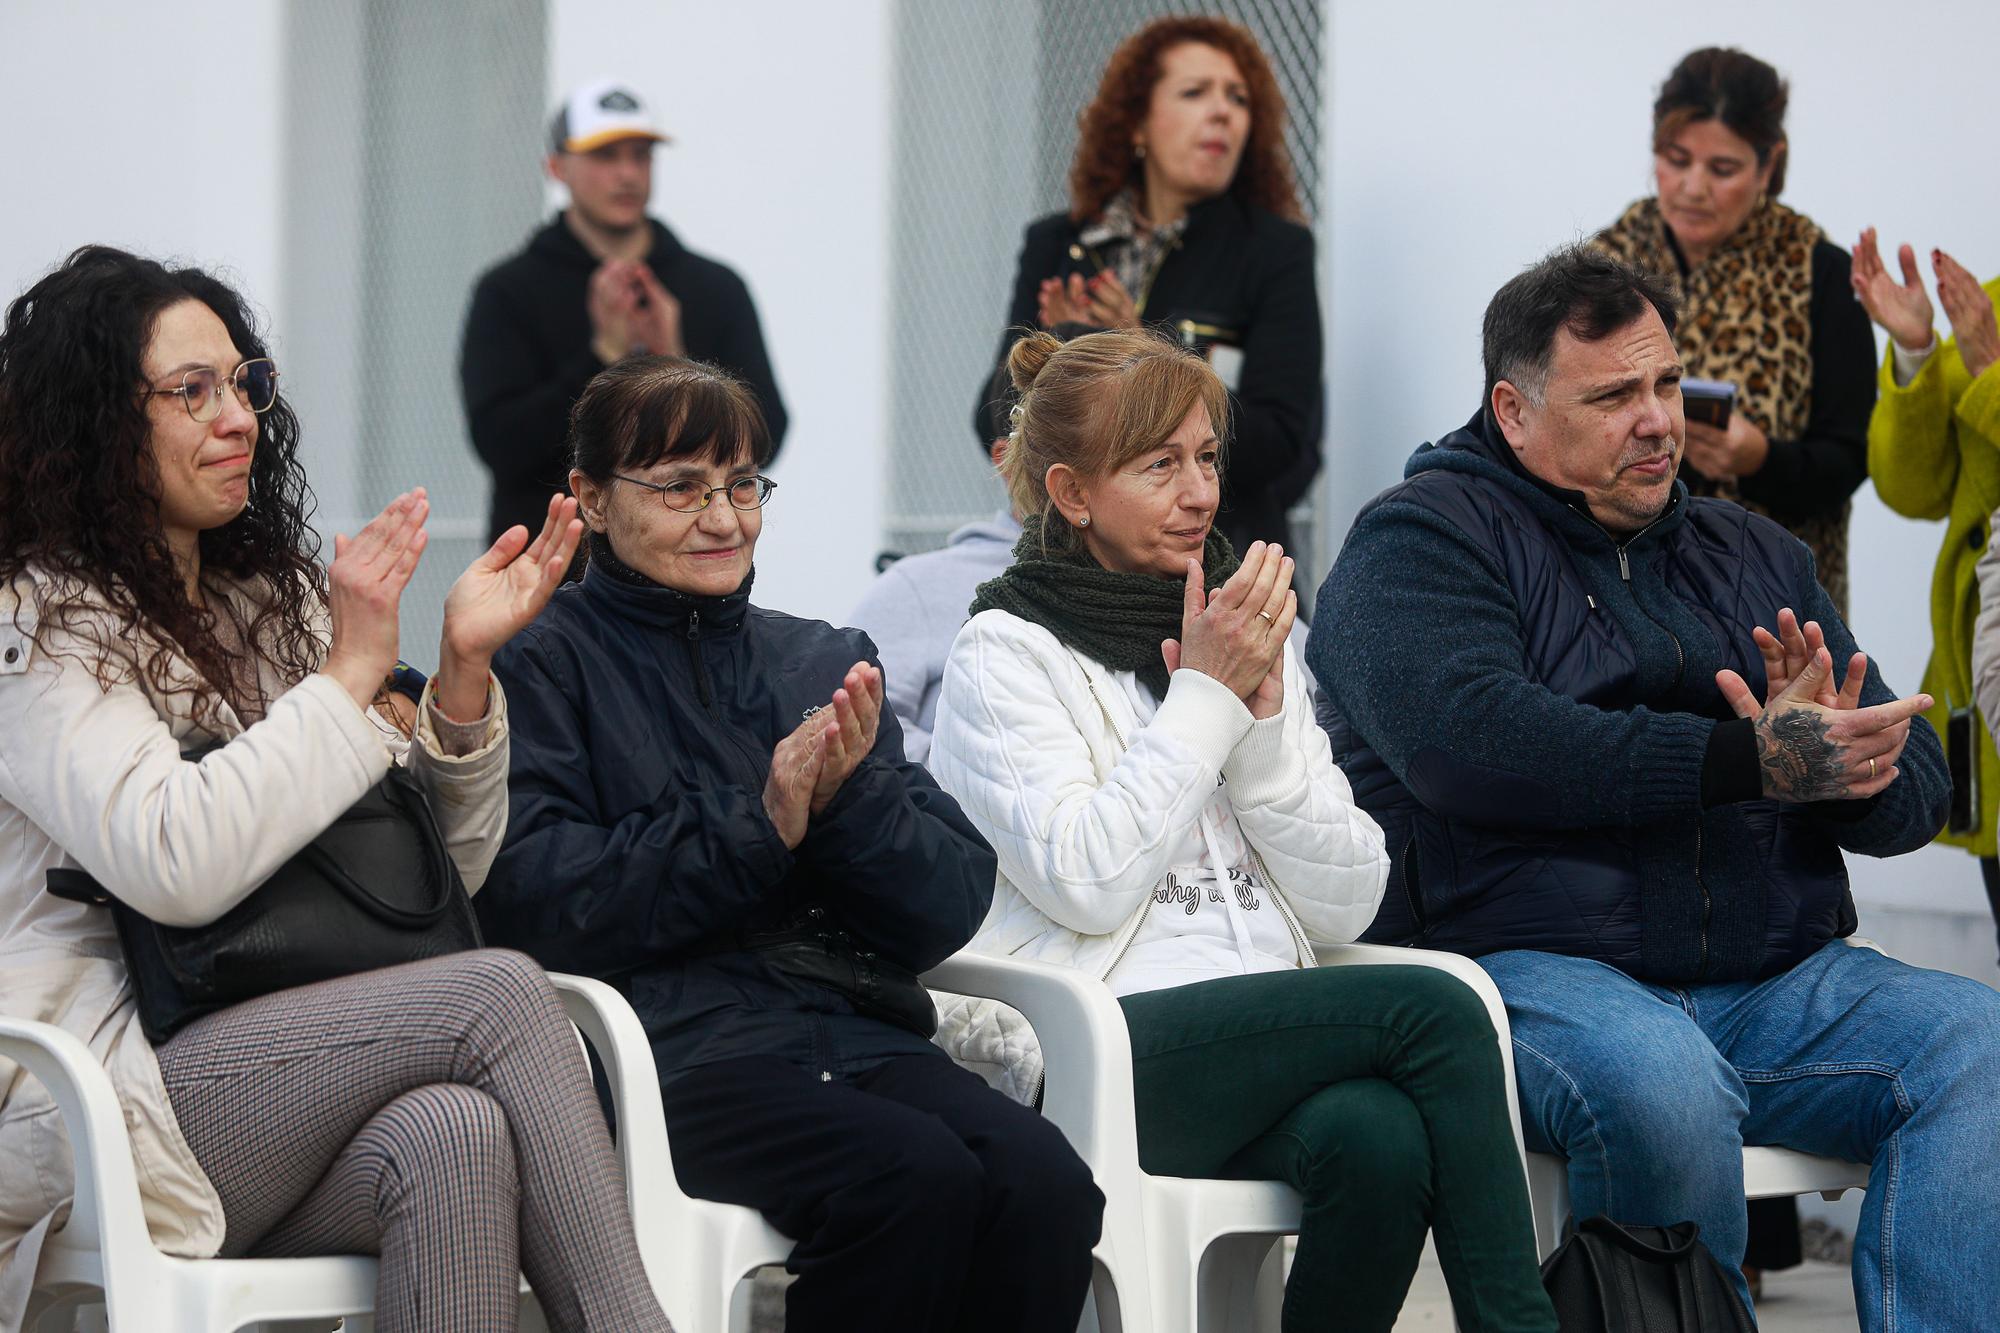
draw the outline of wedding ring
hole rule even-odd
[[[1265,621],[1268,625],[1275,626],[1275,619],[1268,613],[1260,610],[1259,612],[1255,613],[1257,617]]]
[[[1877,770],[1877,761],[1873,758],[1869,758],[1869,777],[1872,782],[1875,779]]]

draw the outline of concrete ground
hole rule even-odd
[[[1847,1266],[1809,1261],[1799,1267],[1764,1277],[1764,1296],[1757,1309],[1760,1333],[1841,1333],[1858,1329],[1849,1271]],[[1451,1333],[1454,1327],[1443,1279],[1433,1255],[1428,1251],[1403,1312],[1395,1327],[1397,1333]]]
[[[1841,1333],[1858,1328],[1848,1270],[1844,1265],[1808,1262],[1795,1269],[1766,1276],[1764,1298],[1758,1310],[1761,1333]],[[1453,1325],[1444,1282],[1433,1254],[1428,1250],[1395,1333],[1452,1333]],[[759,1278],[754,1292],[753,1333],[782,1333],[783,1274],[771,1271]]]

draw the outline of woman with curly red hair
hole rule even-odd
[[[1247,30],[1215,17],[1173,17],[1152,21],[1117,47],[1080,122],[1080,136],[1070,175],[1071,207],[1027,227],[997,365],[975,408],[975,429],[988,444],[1009,434],[1006,356],[1016,340],[1033,329],[1161,328],[1208,358],[1228,388],[1231,450],[1217,525],[1239,551],[1255,539],[1290,544],[1285,511],[1302,498],[1320,465],[1322,338],[1311,231],[1303,225],[1284,139],[1285,103],[1267,59]]]

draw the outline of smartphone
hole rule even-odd
[[[1951,785],[1951,800],[1946,828],[1950,833],[1969,833],[1978,830],[1980,819],[1980,796],[1978,788],[1978,761],[1977,728],[1979,721],[1976,709],[1968,707],[1951,710],[1948,715],[1945,742]]]
[[[1689,377],[1682,380],[1681,389],[1685,419],[1692,421],[1699,421],[1719,429],[1726,429],[1732,414],[1737,392],[1736,386],[1730,383]]]

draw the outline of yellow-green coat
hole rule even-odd
[[[1894,384],[1893,349],[1881,368],[1878,398],[1868,433],[1868,471],[1885,505],[1908,518],[1947,521],[1946,535],[1934,571],[1931,590],[1933,651],[1920,688],[1938,701],[1929,718],[1942,739],[1949,709],[1972,706],[1971,657],[1979,599],[1974,569],[1988,542],[1993,512],[2000,504],[2000,363],[1990,367],[1975,381],[1969,376],[1954,341],[1947,340],[1906,387]],[[1987,857],[1996,855],[1996,801],[2000,801],[2000,759],[1984,718],[1975,728],[1981,807],[1978,827],[1967,834],[1942,833],[1939,839]],[[1985,287],[2000,308],[2000,278]]]

